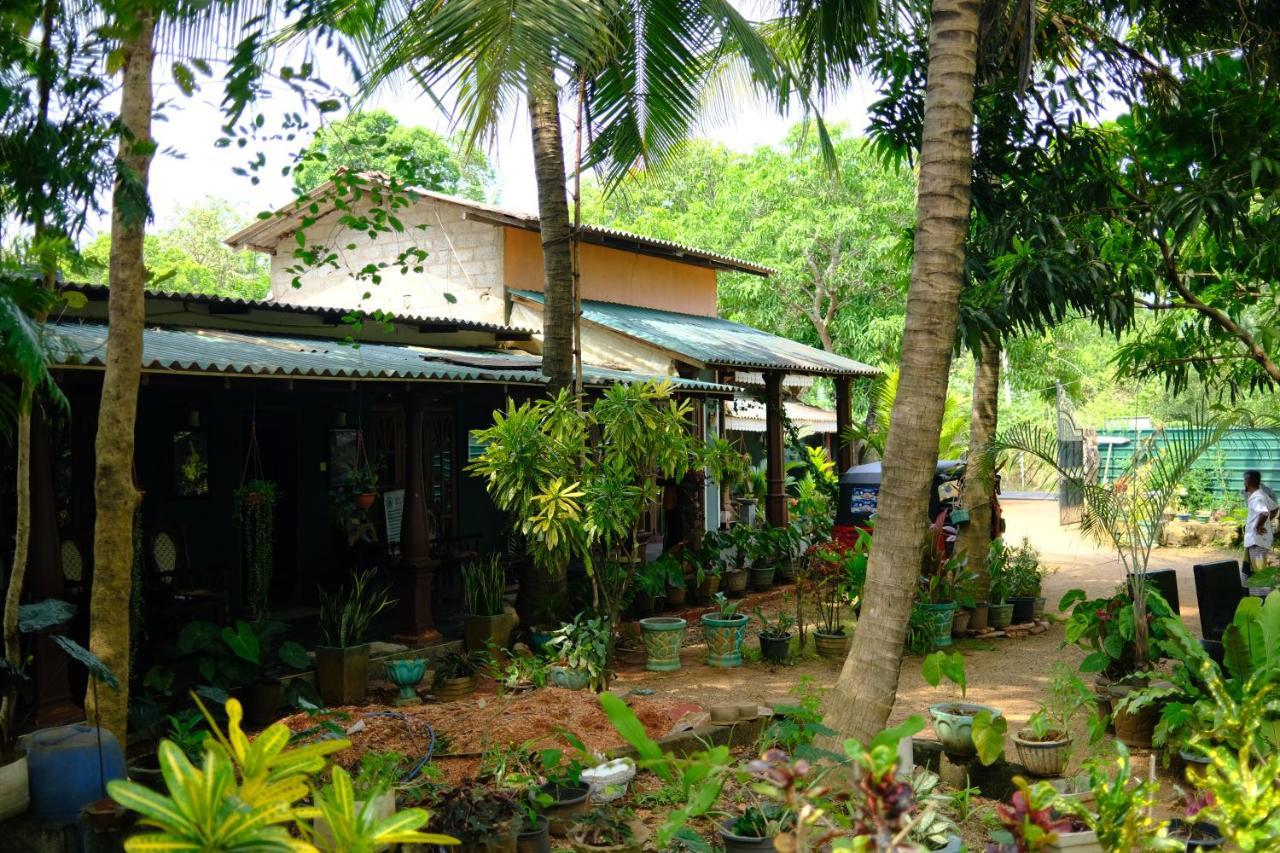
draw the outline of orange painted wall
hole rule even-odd
[[[716,270],[606,247],[584,243],[581,248],[583,298],[706,316],[716,316]],[[537,232],[506,226],[504,237],[504,261],[505,283],[509,288],[540,292],[544,290],[540,236]]]

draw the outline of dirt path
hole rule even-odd
[[[721,702],[762,701],[784,696],[803,679],[811,678],[815,687],[831,688],[839,675],[841,660],[806,659],[790,666],[775,666],[756,661],[737,669],[715,669],[702,664],[702,646],[686,647],[680,672],[658,675],[638,669],[623,670],[614,689],[649,688],[662,696],[707,706]],[[991,643],[964,641],[955,647],[966,655],[970,700],[1001,707],[1014,729],[1035,710],[1049,685],[1053,663],[1059,659],[1075,667],[1083,655],[1074,648],[1061,649],[1063,628],[1056,623],[1046,633],[1019,640],[998,640]],[[1006,503],[1007,541],[1016,545],[1025,535],[1040,551],[1044,562],[1058,569],[1044,583],[1049,613],[1053,613],[1064,591],[1079,587],[1092,594],[1108,594],[1121,580],[1121,567],[1114,553],[1082,540],[1076,531],[1059,527],[1056,501],[1013,501]],[[1234,556],[1229,552],[1199,549],[1160,549],[1152,553],[1151,567],[1177,569],[1183,620],[1194,634],[1200,633],[1191,565]],[[930,687],[920,675],[921,658],[907,656],[902,665],[897,699],[890,723],[927,710],[927,706],[951,695]],[[690,639],[697,637],[691,624]]]

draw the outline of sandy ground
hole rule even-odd
[[[1050,682],[1052,664],[1059,659],[1075,666],[1084,655],[1073,647],[1062,648],[1063,626],[1055,624],[1046,633],[1019,640],[1004,639],[986,643],[963,641],[955,647],[966,655],[969,700],[1001,707],[1013,730],[1037,709]],[[650,688],[665,698],[684,700],[707,706],[721,702],[762,701],[784,696],[805,676],[818,688],[831,688],[839,675],[841,660],[806,659],[790,666],[775,666],[756,661],[737,669],[716,669],[701,664],[702,646],[686,647],[682,657],[685,665],[679,672],[658,675],[631,668],[621,673],[614,689]],[[1006,540],[1015,545],[1025,536],[1041,551],[1043,561],[1057,570],[1044,582],[1049,612],[1053,614],[1063,593],[1072,588],[1082,588],[1091,594],[1107,594],[1121,582],[1122,570],[1116,554],[1083,540],[1074,529],[1059,527],[1056,501],[1012,501],[1005,503],[1008,526]],[[1191,565],[1234,556],[1230,552],[1208,549],[1158,549],[1152,553],[1150,568],[1174,568],[1178,573],[1182,617],[1190,630],[1200,633]],[[891,724],[917,713],[924,713],[929,704],[949,698],[952,694],[930,687],[921,677],[921,657],[904,658]]]

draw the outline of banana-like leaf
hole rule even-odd
[[[56,599],[47,599],[39,602],[19,606],[19,631],[26,633],[36,632],[68,622],[73,618],[76,612],[75,606],[67,602]]]
[[[981,711],[975,716],[972,728],[972,738],[982,765],[989,766],[997,761],[1004,753],[1007,728],[1007,721],[1002,715],[994,716],[988,711]]]
[[[83,664],[89,671],[91,676],[101,681],[113,689],[119,689],[119,681],[108,667],[95,655],[90,651],[64,635],[53,634],[52,639],[67,655]]]

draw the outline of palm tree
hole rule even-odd
[[[858,630],[827,709],[827,722],[839,735],[867,742],[888,721],[896,693],[901,659],[924,541],[929,489],[933,479],[959,310],[970,208],[974,84],[977,64],[981,0],[933,0],[917,201],[917,226],[900,367],[900,389],[895,401],[885,452],[876,526]]]
[[[997,339],[989,338],[983,340],[975,360],[975,367],[968,441],[969,461],[964,480],[964,499],[970,513],[969,523],[960,529],[955,550],[970,556],[968,567],[975,575],[974,586],[979,596],[986,596],[990,581],[984,556],[988,553],[991,540],[991,498],[994,491],[994,470],[975,464],[983,450],[996,435],[998,415],[1001,347]]]
[[[1161,428],[1141,441],[1124,472],[1108,484],[1096,483],[1090,464],[1064,464],[1059,455],[1059,443],[1055,431],[1022,424],[991,439],[981,457],[981,467],[989,473],[1005,452],[1029,453],[1054,470],[1069,488],[1083,496],[1081,532],[1115,548],[1133,599],[1134,619],[1135,672],[1147,669],[1149,662],[1146,567],[1163,515],[1192,466],[1203,454],[1222,441],[1241,418],[1229,415],[1208,419],[1199,415],[1185,425]]]
[[[569,211],[564,146],[560,123],[562,99],[576,100],[585,118],[584,134],[590,140],[583,165],[601,166],[611,184],[639,163],[658,161],[684,138],[701,109],[701,95],[732,49],[755,80],[778,92],[778,60],[769,45],[726,0],[446,0],[433,4],[389,5],[377,33],[366,33],[361,46],[375,63],[368,89],[406,72],[438,102],[453,101],[456,121],[469,145],[489,136],[514,105],[523,101],[528,111],[538,194],[544,277],[543,370],[553,391],[571,386],[573,374],[574,270],[571,243],[575,232]]]

